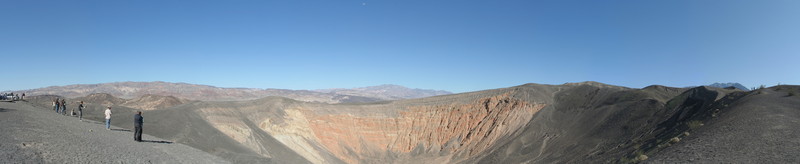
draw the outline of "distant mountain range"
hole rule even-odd
[[[327,89],[313,90],[318,92],[338,94],[345,95],[352,95],[357,96],[377,98],[387,100],[409,99],[427,97],[442,95],[452,94],[451,92],[439,90],[413,89],[398,85],[384,84],[386,85],[373,86],[357,88],[347,89]]]
[[[728,83],[714,83],[710,85],[707,85],[707,86],[719,88],[735,87],[736,88],[745,91],[750,91],[750,89],[749,89],[743,85],[738,83],[730,82]]]
[[[371,102],[391,100],[407,99],[452,94],[451,92],[437,90],[413,89],[397,85],[384,85],[368,87],[348,89],[302,90],[276,89],[240,88],[224,88],[205,85],[182,83],[158,82],[121,82],[94,84],[82,84],[62,86],[56,86],[27,90],[15,91],[32,96],[41,95],[57,95],[69,98],[75,98],[97,93],[105,93],[117,97],[127,99],[138,98],[147,95],[172,96],[176,98],[189,100],[212,101],[233,101],[252,100],[272,96],[284,97],[307,102],[337,103],[358,102]]]

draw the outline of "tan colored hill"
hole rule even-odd
[[[101,93],[94,93],[96,94],[91,94],[84,97],[71,98],[67,98],[67,109],[76,109],[80,102],[83,101],[85,106],[105,107],[110,106],[118,106],[143,110],[149,110],[164,109],[190,102],[189,100],[185,100],[170,96],[148,95],[144,95],[140,97],[132,99],[126,99],[115,97],[109,94]],[[51,108],[52,100],[57,99],[64,99],[66,97],[50,95],[41,95],[39,96],[32,96],[28,97],[28,101]]]
[[[796,135],[799,126],[800,96],[786,96],[800,92],[800,86],[782,86],[748,92],[708,87],[680,88],[657,86],[635,89],[591,82],[560,85],[528,84],[514,87],[418,99],[356,104],[329,104],[305,102],[279,97],[268,97],[250,101],[208,102],[194,101],[164,109],[146,112],[145,133],[189,145],[237,163],[567,163],[688,162],[702,158],[695,155],[710,151],[719,156],[711,159],[752,159],[780,163],[800,161],[794,154],[800,151],[800,144],[796,137],[780,137]],[[785,153],[774,152],[769,156],[746,152],[751,149],[771,152],[778,148]],[[123,127],[133,126],[127,115],[114,124]],[[92,119],[100,119],[101,107],[88,110]],[[125,113],[138,109],[119,106],[115,111]],[[726,134],[724,140],[729,142],[717,142],[721,134]],[[772,144],[751,144],[747,143],[776,143]],[[725,129],[737,129],[733,133]]]
[[[184,104],[188,100],[184,100],[171,96],[166,96],[152,95],[148,94],[138,98],[129,100],[121,104],[122,106],[139,109],[148,110],[162,109]]]

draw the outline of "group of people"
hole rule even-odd
[[[67,104],[66,99],[61,99],[55,98],[52,103],[53,107],[53,109],[56,113],[64,115],[67,115]],[[82,116],[83,112],[82,112],[85,107],[83,101],[80,101],[78,107],[77,106],[78,110],[77,114],[73,108],[72,112],[71,110],[69,115],[72,116],[78,116],[80,120],[82,120]]]
[[[15,94],[12,92],[10,93],[4,93],[0,94],[0,100],[11,100],[15,101],[20,100],[24,100],[25,94],[26,93],[22,93],[21,97],[19,94]]]
[[[134,116],[134,140],[138,142],[142,142],[141,136],[142,134],[143,117],[141,116],[142,112],[141,111],[137,111]],[[53,107],[56,112],[63,115],[67,115],[66,112],[66,105],[67,103],[65,99],[55,99],[53,102]],[[108,106],[104,112],[105,120],[105,125],[107,130],[111,130],[110,125],[111,127],[111,117],[112,115],[111,106]],[[71,116],[77,115],[79,119],[82,120],[82,114],[85,107],[83,101],[79,101],[78,110],[77,114],[75,113],[74,108],[71,112]]]

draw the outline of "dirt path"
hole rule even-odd
[[[50,109],[36,108],[25,102],[0,102],[0,163],[229,163],[220,158],[188,146],[167,141],[148,135],[143,135],[144,142],[134,142],[133,133],[129,130],[111,126],[113,130],[106,130],[102,123],[88,120],[80,121],[77,118],[59,115]]]

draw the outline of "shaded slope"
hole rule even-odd
[[[241,106],[236,104],[241,102],[218,102],[214,103],[202,102],[187,104],[168,109],[148,112],[153,121],[152,124],[155,130],[151,130],[149,134],[175,140],[176,142],[183,143],[220,156],[237,163],[309,163],[309,161],[301,157],[277,141],[271,136],[259,131],[253,131],[248,129],[256,129],[255,124],[248,120],[236,110],[200,111],[202,107],[227,106]],[[224,132],[232,130],[239,132],[249,131],[247,136],[231,136]],[[267,101],[271,99],[286,99],[284,98],[266,98],[258,101]],[[231,123],[242,123],[235,126],[227,126]],[[271,111],[261,111],[267,113]]]
[[[492,163],[496,162],[511,163],[531,162],[536,163],[558,163],[633,162],[635,157],[640,154],[656,153],[659,149],[658,144],[662,144],[671,138],[686,131],[686,123],[704,115],[709,112],[713,103],[732,91],[699,87],[688,90],[681,93],[682,89],[659,86],[652,86],[641,89],[624,89],[606,88],[589,85],[582,85],[567,89],[555,94],[555,104],[544,109],[532,120],[522,134],[510,140],[509,144],[501,145],[492,153],[481,159],[481,163]]]
[[[143,114],[149,120],[145,125],[145,133],[161,137],[172,140],[176,142],[186,144],[207,152],[214,154],[237,163],[266,163],[272,160],[261,156],[227,137],[209,124],[198,115],[193,110],[184,108],[169,109],[171,110],[153,111],[147,112]],[[132,123],[128,123],[122,122],[127,126],[132,126]]]
[[[741,95],[734,101],[718,105],[706,119],[696,119],[702,121],[702,126],[693,127],[689,136],[684,137],[677,143],[653,155],[652,161],[675,163],[694,162],[707,163],[711,162],[732,163],[794,163],[800,161],[800,157],[796,156],[800,153],[800,133],[797,129],[800,125],[800,96],[787,96],[789,92],[800,90],[800,86],[779,86],[758,90]]]
[[[655,98],[647,98],[652,95],[677,94],[655,90],[635,90],[613,87],[605,87],[593,85],[576,85],[554,93],[553,104],[543,109],[528,123],[526,128],[518,135],[510,138],[503,144],[498,144],[496,149],[484,157],[479,157],[481,163],[548,163],[561,162],[578,163],[605,162],[620,155],[622,151],[614,149],[618,146],[624,144],[634,137],[649,130],[659,119],[657,110],[666,103]]]

